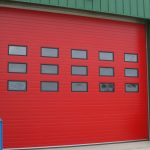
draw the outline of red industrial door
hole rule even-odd
[[[148,108],[147,85],[146,56],[146,32],[145,25],[141,24],[83,17],[25,10],[0,8],[0,33],[1,37],[0,48],[0,91],[1,95],[0,102],[0,116],[3,120],[4,126],[4,148],[34,147],[70,145],[96,143],[124,141],[148,139]]]

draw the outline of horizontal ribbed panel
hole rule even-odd
[[[4,148],[36,147],[49,146],[55,146],[81,144],[110,142],[138,140],[143,139],[148,139],[148,111],[146,57],[146,29],[144,24],[140,24],[85,17],[45,12],[5,8],[0,8],[0,32],[1,36],[0,53],[0,116],[3,120]],[[23,92],[7,91],[7,84],[8,80],[27,80],[27,91]],[[27,74],[12,73],[8,73],[8,62],[27,63]],[[40,81],[48,81],[59,82],[59,92],[40,92]],[[27,46],[27,56],[20,56],[8,55],[8,45],[21,45]],[[55,64],[59,65],[59,75],[40,74],[40,64]],[[59,48],[59,58],[40,57],[41,47]],[[71,75],[71,65],[80,66],[88,66],[88,76],[79,76]],[[71,92],[71,82],[88,82],[88,92]],[[88,59],[71,59],[71,49],[87,50]],[[99,92],[99,83],[115,83],[115,92]],[[125,83],[139,83],[139,93],[125,93]],[[114,76],[99,76],[99,67],[114,67]],[[124,68],[139,68],[139,77],[124,77]],[[114,53],[114,61],[105,61],[99,60],[99,51]],[[129,53],[138,54],[138,63],[128,62],[124,62],[124,53]]]

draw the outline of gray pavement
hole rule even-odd
[[[125,143],[113,144],[99,145],[87,146],[73,147],[57,148],[51,148],[48,150],[150,150],[150,141],[144,141],[140,142],[133,142]]]

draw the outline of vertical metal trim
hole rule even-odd
[[[145,12],[144,7],[145,9],[144,5],[145,6],[144,0],[143,1],[143,15],[145,18]]]
[[[123,7],[123,16],[125,13],[124,7],[125,9],[124,5],[124,1],[122,1],[123,5],[122,3]]]
[[[3,131],[2,120],[0,118],[0,150],[4,149],[3,148]]]
[[[132,10],[131,12],[132,6],[131,1],[129,1],[129,6],[130,14],[129,12],[130,16],[132,16]]]
[[[110,1],[108,0],[108,12],[110,12]]]
[[[83,6],[85,10],[86,6],[84,5],[86,5],[85,0],[84,0],[83,4],[84,3],[83,5],[85,6]],[[76,0],[76,1],[77,1],[78,0]]]
[[[148,90],[147,88],[148,94],[148,130],[149,142],[150,140],[150,50],[149,52],[150,44],[150,22],[147,22],[146,27],[146,47],[147,61],[147,77],[148,85],[147,83]]]

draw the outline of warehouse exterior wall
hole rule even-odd
[[[127,16],[136,17],[141,18],[150,19],[150,0],[9,0],[12,1],[23,2],[39,4],[53,6],[69,8],[91,11],[96,12],[102,12],[106,13],[122,15]]]

